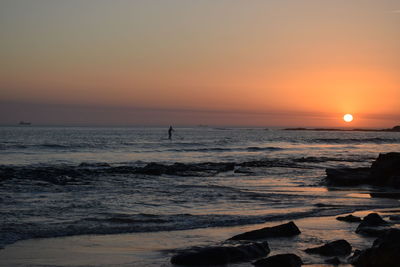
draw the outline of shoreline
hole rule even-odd
[[[173,266],[168,262],[177,250],[193,246],[208,246],[217,244],[233,235],[243,232],[288,222],[288,220],[280,221],[267,222],[260,224],[225,227],[216,227],[188,230],[106,235],[88,235],[35,239],[23,240],[7,246],[0,251],[0,260],[7,266],[41,266],[45,265],[58,266],[80,266],[84,265],[97,266],[162,266],[166,267]],[[293,220],[302,232],[298,237],[282,238],[267,239],[271,249],[269,256],[282,253],[295,253],[302,258],[306,266],[334,266],[323,262],[328,258],[304,253],[304,249],[320,245],[338,239],[345,239],[353,246],[353,250],[369,248],[375,238],[363,236],[355,233],[358,224],[338,221],[334,218],[350,213],[340,213],[332,216],[309,217]],[[377,212],[386,219],[389,215],[400,214],[400,208],[386,208],[384,209],[372,209],[353,212],[355,216],[364,216],[372,212]],[[250,262],[233,264],[228,266],[252,266]],[[352,266],[347,264],[342,266]]]
[[[112,232],[61,234],[50,236],[27,237],[3,243],[0,247],[0,252],[6,248],[20,242],[48,239],[71,238],[84,236],[133,235],[137,234],[140,235],[152,234],[168,232],[194,231],[198,230],[226,228],[250,228],[268,223],[272,225],[287,221],[294,221],[306,219],[321,218],[368,211],[375,210],[381,210],[394,209],[398,207],[397,202],[400,202],[398,198],[389,198],[385,197],[375,198],[371,196],[371,189],[367,188],[362,189],[337,187],[330,187],[329,190],[344,193],[337,196],[338,198],[349,197],[349,201],[368,199],[375,199],[380,201],[380,203],[365,205],[361,206],[357,205],[342,206],[334,204],[330,204],[318,203],[314,205],[312,209],[305,210],[300,207],[284,208],[274,208],[269,210],[275,211],[275,213],[258,214],[256,218],[245,220],[242,218],[237,218],[236,221],[231,221],[226,224],[219,224],[209,220],[208,225],[201,226],[199,225],[193,227],[165,229],[145,231],[130,231]],[[282,211],[287,211],[292,210],[289,214]],[[225,215],[228,216],[234,216],[239,214]],[[244,212],[241,216],[246,216]],[[256,215],[247,215],[250,217]],[[233,217],[231,220],[235,220]],[[383,192],[382,194],[387,194]]]

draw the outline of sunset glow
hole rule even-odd
[[[173,0],[165,2],[118,0],[116,5],[108,1],[38,1],[5,1],[0,4],[2,43],[0,50],[1,61],[0,66],[0,124],[13,123],[22,119],[39,123],[159,125],[179,124],[186,125],[312,126],[342,127],[337,118],[346,112],[357,113],[359,118],[352,123],[358,127],[389,127],[397,124],[400,116],[399,106],[400,92],[400,36],[398,32],[400,24],[399,8],[395,1],[323,1],[256,1],[251,3],[239,1],[187,1]]]

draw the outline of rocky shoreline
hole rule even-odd
[[[301,231],[293,221],[271,227],[266,227],[235,235],[217,246],[199,247],[194,247],[182,250],[171,258],[171,263],[176,265],[195,266],[221,265],[239,262],[252,262],[253,266],[276,267],[298,267],[303,265],[302,259],[294,253],[284,253],[267,257],[272,252],[267,242],[272,239],[300,235]],[[304,253],[321,255],[326,263],[331,265],[350,264],[359,267],[392,267],[399,266],[400,258],[400,229],[393,227],[400,217],[394,214],[390,216],[391,222],[386,221],[378,213],[371,213],[363,218],[352,215],[340,216],[335,219],[349,223],[359,223],[355,234],[376,238],[371,247],[363,250],[354,250],[351,244],[343,239],[333,240],[321,246],[304,249]],[[389,187],[395,189],[400,188],[400,153],[393,152],[379,155],[370,168],[342,169],[327,169],[326,185],[345,186],[370,185],[378,187]],[[397,196],[393,191],[380,197]]]
[[[219,245],[202,247],[192,247],[178,251],[171,259],[172,265],[185,266],[206,266],[223,265],[244,262],[251,262],[252,265],[259,267],[298,267],[304,264],[302,259],[294,253],[284,253],[267,256],[272,252],[268,242],[273,239],[285,237],[290,238],[302,234],[300,230],[294,222],[289,222],[284,224],[262,228],[236,235],[224,241]],[[371,247],[363,250],[353,249],[352,245],[344,239],[334,240],[320,246],[303,249],[306,254],[314,254],[320,256],[325,263],[335,266],[341,264],[350,264],[359,267],[392,267],[399,266],[400,256],[400,229],[392,227],[396,222],[388,222],[376,213],[371,213],[363,218],[351,215],[336,218],[337,220],[344,221],[348,223],[359,223],[355,232],[359,235],[367,236],[376,238]],[[397,220],[398,216],[393,215]]]

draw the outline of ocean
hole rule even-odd
[[[100,127],[54,127],[20,126],[18,127],[0,127],[0,246],[4,248],[20,240],[69,236],[135,233],[150,233],[219,227],[230,227],[345,213],[360,210],[398,206],[398,200],[369,198],[369,186],[350,190],[339,190],[327,187],[323,182],[326,167],[356,167],[369,166],[380,152],[400,151],[400,132],[285,131],[280,129],[248,128],[216,128],[208,127],[176,128],[172,135],[172,140],[168,140],[168,128]]]

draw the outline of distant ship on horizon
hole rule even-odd
[[[31,122],[20,121],[19,124],[20,125],[31,125]]]

